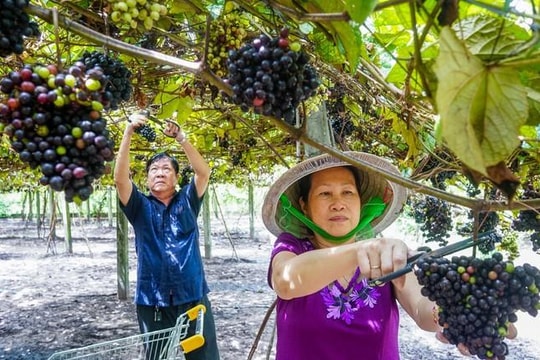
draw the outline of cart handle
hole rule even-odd
[[[190,321],[197,319],[196,326],[196,330],[194,335],[185,339],[180,342],[180,346],[184,353],[188,353],[203,346],[205,342],[203,333],[204,327],[204,314],[206,310],[206,306],[199,304],[192,308],[187,311],[187,315]]]

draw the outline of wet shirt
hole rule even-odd
[[[335,282],[313,294],[289,300],[277,299],[276,313],[277,331],[277,343],[276,360],[304,360],[308,359],[327,360],[357,359],[362,360],[399,360],[398,337],[399,313],[390,283],[380,287],[369,287],[366,281],[358,281],[359,271],[358,268],[354,278],[345,289]],[[288,233],[283,233],[277,238],[271,257],[282,251],[289,251],[298,255],[315,249],[307,239],[299,239]],[[271,264],[267,279],[271,287]]]
[[[200,300],[208,291],[198,241],[199,235],[197,219],[201,206],[201,201],[198,197],[195,185],[193,181],[175,194],[168,207],[151,195],[145,195],[133,184],[133,190],[127,205],[121,207],[135,231],[135,245],[138,258],[137,271],[137,283],[135,295],[135,303],[141,305],[158,306],[162,307],[183,304]]]

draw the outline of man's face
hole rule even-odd
[[[170,159],[166,158],[163,158],[151,164],[148,170],[147,181],[148,187],[153,194],[162,194],[167,193],[174,192],[178,181],[178,176],[175,172],[174,168]]]

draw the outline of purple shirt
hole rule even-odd
[[[399,360],[398,336],[399,314],[396,301],[390,284],[374,288],[369,287],[366,283],[351,282],[349,286],[351,290],[344,295],[334,283],[310,295],[289,300],[277,299],[277,349],[276,360],[305,360],[309,359],[326,360],[359,359],[366,360]],[[283,233],[277,238],[270,260],[281,251],[289,251],[298,255],[314,249],[313,245],[306,239],[299,239],[289,233]],[[267,279],[271,287],[271,264]]]

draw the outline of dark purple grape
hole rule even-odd
[[[316,71],[307,64],[307,57],[302,53],[289,50],[287,37],[282,36],[271,39],[265,35],[261,36],[238,50],[230,51],[227,62],[228,80],[232,87],[233,95],[226,99],[240,106],[243,112],[252,109],[257,113],[273,116],[296,124],[294,113],[301,101],[305,100],[314,94],[314,90],[319,86]]]
[[[414,272],[421,287],[421,294],[438,304],[438,322],[443,328],[443,333],[451,344],[464,344],[472,354],[482,359],[503,359],[508,353],[508,348],[504,341],[508,324],[517,321],[516,311],[527,312],[533,316],[537,315],[540,299],[538,288],[540,281],[540,270],[531,265],[515,266],[509,261],[505,261],[501,253],[495,253],[489,258],[480,259],[469,256],[455,256],[451,259],[432,257],[423,257],[418,260]]]

